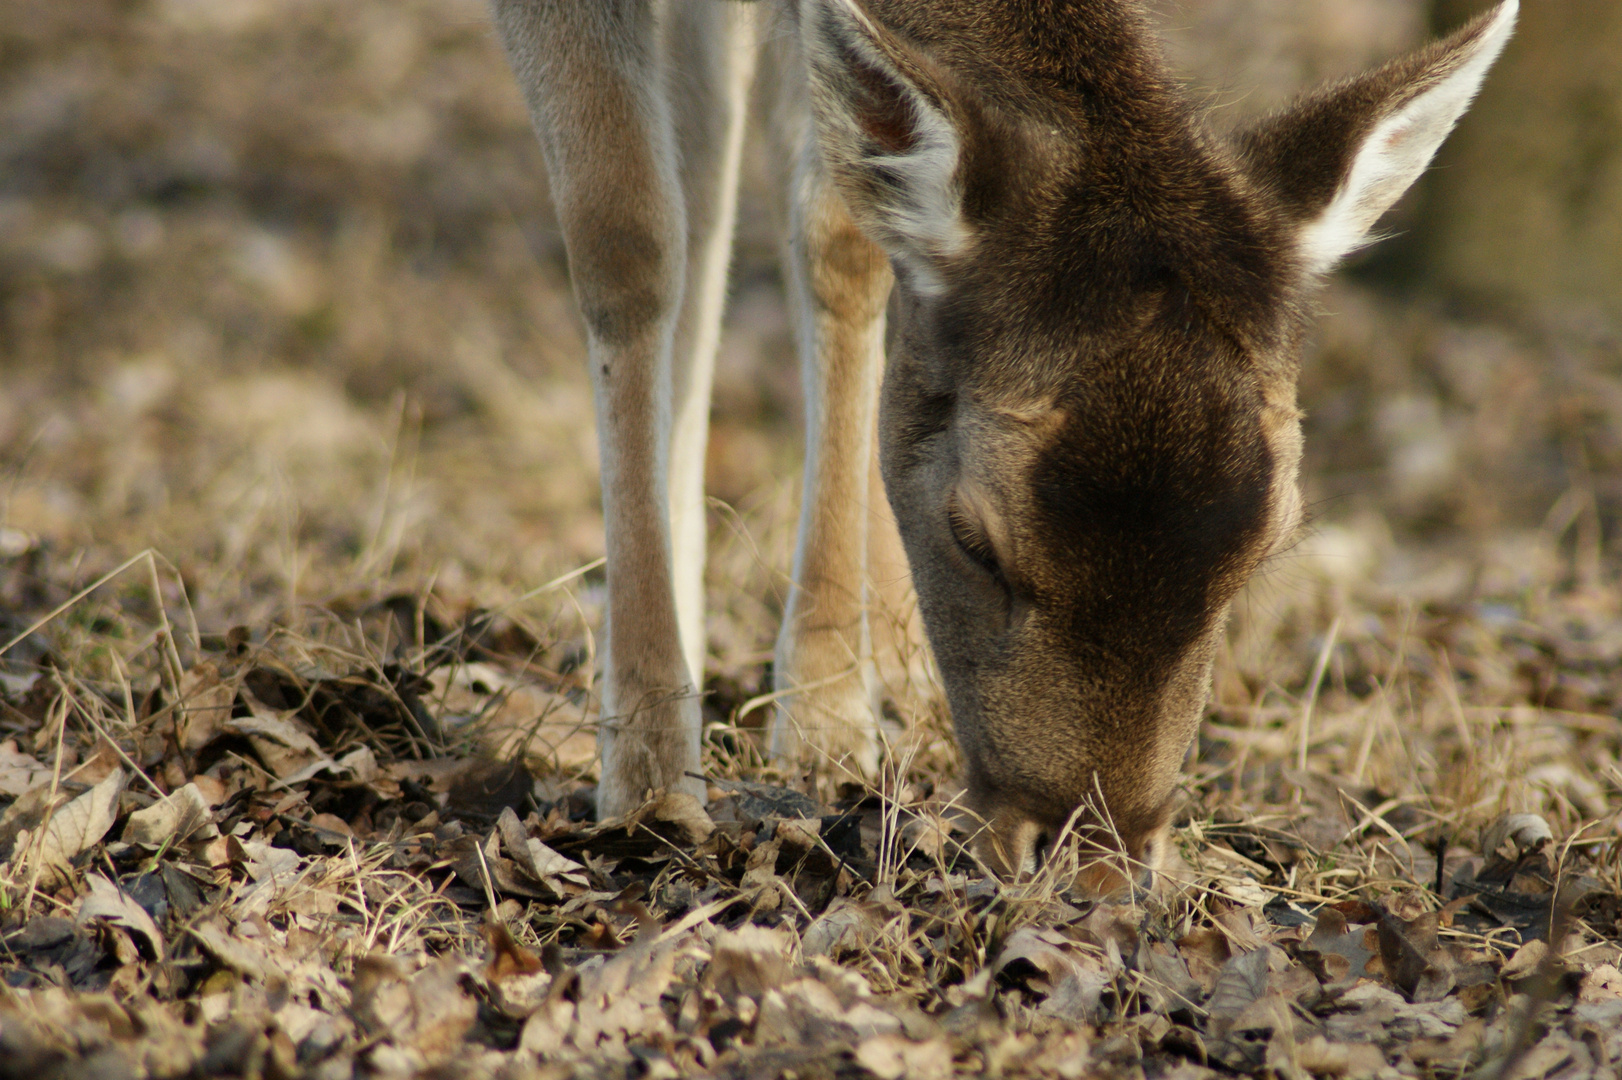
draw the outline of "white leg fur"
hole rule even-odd
[[[754,5],[688,2],[673,10],[668,51],[684,60],[671,68],[670,95],[675,103],[689,231],[686,293],[677,327],[672,367],[673,419],[669,473],[674,590],[684,658],[695,685],[703,685],[706,653],[704,577],[706,549],[706,509],[704,483],[711,392],[736,212],[738,173],[749,85],[754,71]]]

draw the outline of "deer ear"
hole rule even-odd
[[[1504,0],[1498,7],[1443,41],[1374,71],[1314,93],[1240,136],[1240,148],[1254,179],[1271,190],[1299,225],[1303,259],[1312,273],[1325,273],[1346,255],[1373,240],[1369,229],[1421,174],[1469,104],[1513,31],[1519,0]]]
[[[802,10],[802,37],[822,157],[858,223],[879,243],[916,289],[926,293],[940,291],[942,265],[966,247],[970,236],[963,214],[961,185],[957,176],[963,142],[941,74],[928,59],[869,16],[861,0],[808,0]]]

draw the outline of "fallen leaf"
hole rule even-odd
[[[1022,927],[1009,936],[990,967],[995,974],[1002,975],[1009,974],[1009,969],[1022,962],[1034,970],[1035,977],[1024,980],[1033,988],[1044,993],[1051,991],[1066,975],[1078,967],[1077,944],[1057,930],[1028,927]]]
[[[1592,1004],[1622,1000],[1622,970],[1611,964],[1599,964],[1586,973],[1579,994],[1578,1000],[1583,1003]]]
[[[372,750],[368,747],[362,746],[338,759],[336,763],[340,768],[347,770],[357,782],[371,784],[383,775]]]
[[[667,1034],[671,1028],[659,1002],[672,980],[677,952],[682,946],[682,939],[663,939],[650,918],[635,941],[594,971],[581,973],[576,1027],[571,1040],[582,1049],[590,1050],[604,1040],[619,1042],[638,1036],[648,1037]]]
[[[953,1056],[949,1045],[944,1039],[936,1038],[918,1044],[898,1034],[879,1034],[863,1040],[856,1048],[854,1057],[857,1063],[881,1080],[900,1080],[903,1076],[913,1080],[942,1080],[953,1075]]]
[[[757,1029],[762,1040],[816,1047],[825,1052],[832,1047],[851,1046],[874,1036],[901,1033],[901,1022],[897,1017],[866,1002],[858,1002],[848,1008],[843,1006],[833,991],[818,979],[801,978],[767,991],[760,1004]]]
[[[60,808],[49,819],[37,841],[34,855],[43,867],[65,870],[74,858],[101,840],[111,828],[116,818],[118,797],[124,785],[125,775],[122,769],[114,769],[107,777],[94,787]]]
[[[421,1055],[425,1065],[442,1061],[461,1048],[464,1035],[477,1018],[478,1004],[462,990],[460,980],[466,969],[463,962],[448,956],[437,957],[409,978],[403,965],[385,954],[371,953],[356,960],[352,991],[353,1013],[370,1034]]]
[[[850,898],[839,898],[803,932],[801,950],[804,957],[834,956],[844,951],[860,950],[873,942],[882,934],[886,920],[877,905]]]
[[[1440,914],[1430,911],[1404,923],[1386,912],[1380,912],[1378,935],[1382,963],[1387,977],[1415,1002],[1434,1002],[1446,997],[1455,985],[1452,958],[1437,945]]]
[[[1038,1008],[1038,1013],[1073,1023],[1098,1023],[1104,1018],[1103,994],[1114,982],[1119,970],[1117,966],[1103,958],[1087,956],[1078,959],[1075,965],[1061,978]]]
[[[230,718],[236,696],[235,686],[224,682],[216,665],[210,662],[203,662],[195,665],[182,676],[178,689],[177,740],[181,748],[190,753],[195,753],[211,742]]]
[[[518,868],[536,882],[547,885],[558,899],[572,895],[564,887],[564,881],[576,887],[575,891],[588,888],[591,882],[582,865],[562,855],[540,841],[529,836],[511,807],[505,807],[496,821],[506,851]]]
[[[780,843],[774,839],[756,845],[748,855],[739,888],[747,892],[759,891],[754,903],[758,910],[774,910],[782,904],[782,893],[787,886],[780,882],[775,871],[776,862],[780,851]]]
[[[98,919],[123,928],[145,939],[153,958],[161,961],[165,956],[163,936],[149,914],[126,892],[116,884],[99,874],[89,874],[86,878],[89,890],[81,902],[76,920],[81,926]]]
[[[1296,949],[1296,954],[1321,982],[1327,985],[1348,985],[1365,975],[1367,966],[1376,954],[1366,946],[1367,929],[1362,927],[1351,930],[1345,915],[1334,907],[1326,907],[1320,910],[1311,935]]]
[[[747,924],[738,929],[719,933],[711,944],[711,960],[705,975],[705,985],[726,1000],[744,996],[758,1001],[770,989],[787,981],[790,973],[788,957],[792,945],[789,937],[780,931]]]
[[[1269,957],[1266,948],[1259,948],[1250,952],[1234,957],[1226,963],[1218,977],[1205,1007],[1210,1017],[1210,1032],[1218,1037],[1224,1036],[1235,1021],[1251,1003],[1258,1000],[1267,992]]]
[[[690,793],[669,791],[659,799],[652,812],[653,819],[666,825],[672,826],[678,831],[679,839],[691,845],[702,844],[715,831],[715,825],[698,799]]]
[[[902,842],[909,852],[932,859],[940,858],[949,850],[951,823],[937,814],[925,811],[914,814],[903,826],[901,833]]]
[[[210,822],[211,814],[204,795],[195,783],[188,783],[152,805],[129,816],[121,838],[126,842],[156,847],[166,843],[177,844],[185,841]]]
[[[253,881],[258,882],[280,879],[285,883],[290,883],[300,867],[300,857],[296,851],[257,841],[244,841],[241,845],[245,858],[244,867]]]
[[[1167,945],[1142,939],[1134,953],[1132,967],[1140,975],[1141,985],[1155,1012],[1168,1013],[1197,1006],[1203,996],[1200,985],[1191,976],[1182,958]]]
[[[16,741],[12,739],[0,743],[0,795],[16,798],[39,786],[49,784],[53,769],[34,758],[18,751]]]
[[[1521,945],[1506,963],[1500,972],[1501,977],[1506,980],[1518,980],[1532,974],[1547,955],[1549,950],[1547,943],[1542,940],[1534,940]]]
[[[10,858],[19,837],[35,829],[52,809],[61,807],[67,800],[67,794],[59,789],[53,794],[48,780],[11,803],[0,816],[0,859]]]
[[[1540,849],[1553,841],[1553,833],[1546,820],[1541,815],[1526,813],[1504,814],[1483,832],[1482,850],[1485,855],[1504,855],[1509,858],[1516,858]],[[1510,850],[1500,851],[1506,844],[1510,846]]]
[[[814,819],[822,817],[827,811],[815,800],[800,792],[787,788],[754,782],[717,778],[710,780],[711,786],[723,790],[732,801],[737,820],[749,827],[755,827],[768,818],[775,817],[781,819],[806,818]]]
[[[498,982],[512,975],[532,975],[544,969],[539,957],[518,943],[506,927],[498,923],[488,923],[482,927],[482,933],[491,948],[492,954],[485,971],[487,981]]]
[[[264,953],[263,948],[231,933],[217,921],[209,920],[191,927],[189,931],[202,947],[220,963],[241,975],[263,984],[271,973],[280,975],[279,965]]]
[[[1176,945],[1188,968],[1191,975],[1207,994],[1214,986],[1224,964],[1234,955],[1226,935],[1212,928],[1203,928],[1194,931],[1177,940]]]
[[[285,782],[291,783],[310,778],[301,774],[335,766],[311,735],[294,719],[295,711],[278,715],[245,689],[240,693],[252,712],[247,717],[232,717],[223,722],[221,730],[246,738],[268,770]]]

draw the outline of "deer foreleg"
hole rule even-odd
[[[868,612],[867,554],[871,501],[885,498],[881,489],[869,482],[878,385],[882,367],[885,301],[892,281],[886,257],[853,223],[814,150],[806,147],[794,182],[788,267],[801,344],[807,439],[802,503],[791,590],[775,660],[776,691],[780,694],[771,732],[771,750],[777,759],[811,759],[871,777],[879,759]]]
[[[688,235],[674,126],[666,99],[659,22],[651,5],[628,0],[565,3],[495,0],[496,16],[546,157],[555,202],[569,257],[575,295],[586,325],[600,449],[606,541],[608,631],[601,694],[599,816],[613,817],[633,809],[651,788],[703,792],[702,782],[687,775],[699,770],[699,710],[694,680],[682,653],[673,584],[668,487],[671,417],[671,350],[684,291]]]

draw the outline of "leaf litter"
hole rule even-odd
[[[625,820],[594,823],[588,758],[560,771],[558,754],[584,711],[560,673],[536,672],[531,653],[465,655],[451,638],[377,664],[362,650],[284,634],[256,647],[245,630],[181,671],[154,670],[140,696],[44,672],[8,698],[0,772],[5,781],[0,1076],[547,1076],[1037,1076],[1596,1076],[1622,1063],[1622,928],[1615,834],[1526,811],[1496,814],[1471,838],[1444,818],[1406,814],[1402,800],[1282,761],[1245,764],[1208,746],[1201,776],[1175,835],[1180,853],[1155,893],[1098,897],[1080,892],[1074,854],[1055,853],[1033,881],[991,879],[968,851],[971,826],[933,762],[881,789],[806,786],[734,757],[717,758],[707,801],[657,793]],[[524,692],[526,728],[469,698]]]

